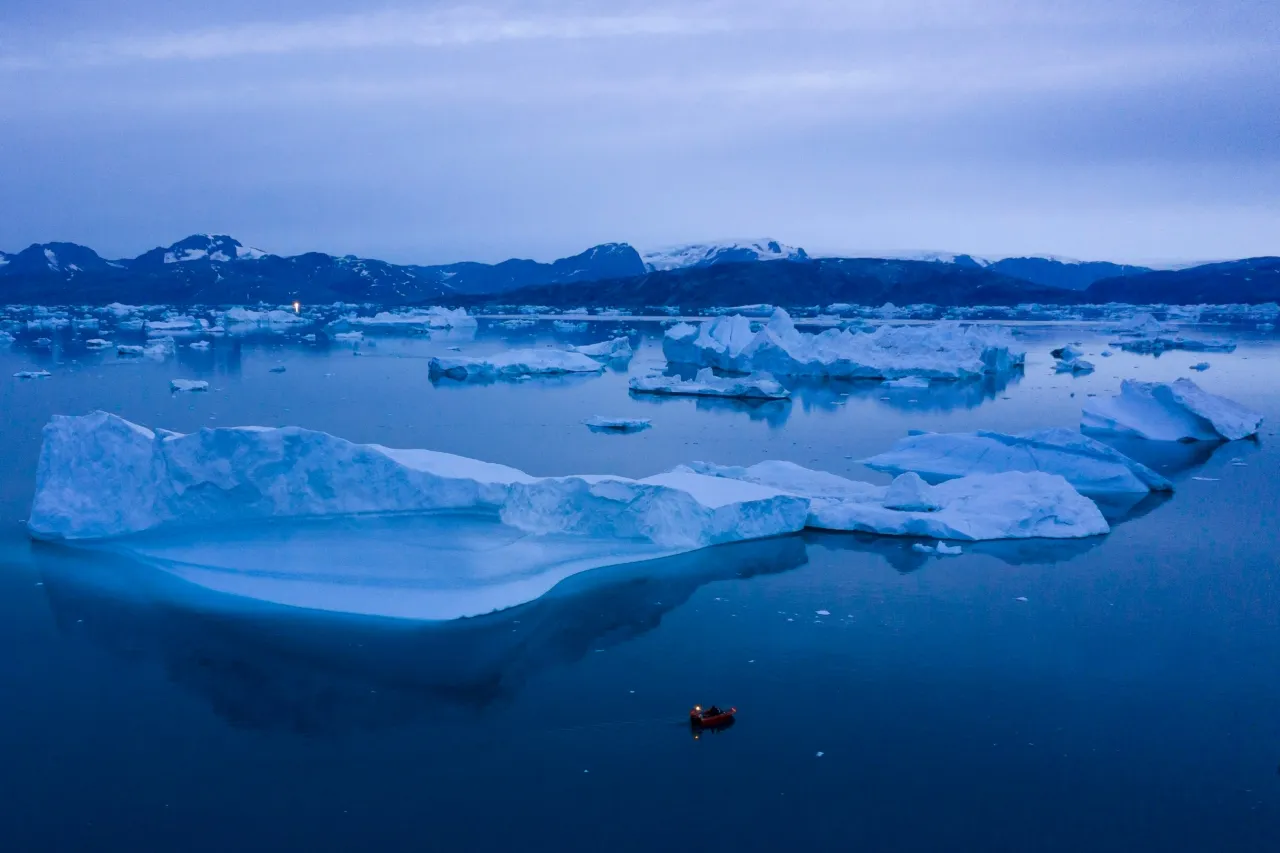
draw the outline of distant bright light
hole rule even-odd
[[[296,314],[300,313],[300,301],[293,301],[293,308]]]

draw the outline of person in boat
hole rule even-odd
[[[713,717],[721,714],[724,712],[717,706],[713,705],[701,712],[703,717]]]

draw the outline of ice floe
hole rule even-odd
[[[1089,431],[1166,441],[1235,440],[1256,435],[1263,416],[1231,400],[1206,392],[1189,379],[1182,378],[1172,383],[1146,382],[1125,379],[1118,396],[1110,398],[1095,398],[1086,403],[1083,410],[1081,428]]]
[[[209,389],[209,383],[204,380],[196,380],[174,379],[170,382],[170,389],[175,392],[207,392]]]
[[[930,480],[937,481],[977,474],[992,474],[1006,472],[1041,472],[1063,476],[1076,490],[1086,495],[1141,494],[1150,491],[1169,491],[1173,486],[1166,478],[1103,443],[1071,430],[1057,428],[1015,435],[984,431],[972,433],[922,433],[899,440],[890,450],[863,460],[867,467],[896,474],[915,472]]]
[[[1180,350],[1199,352],[1233,352],[1236,348],[1236,344],[1228,341],[1209,341],[1185,338],[1180,336],[1170,337],[1162,337],[1158,336],[1116,341],[1110,345],[1132,353],[1158,355],[1167,351]]]
[[[50,372],[45,370],[26,370],[13,373],[14,378],[23,379],[47,378],[51,376]]]
[[[698,371],[694,380],[682,380],[678,378],[660,375],[643,377],[633,377],[628,384],[631,392],[637,394],[714,397],[750,400],[784,400],[790,397],[790,392],[771,376],[765,374],[736,378],[718,378],[710,367]]]
[[[530,348],[505,351],[488,357],[442,356],[432,357],[429,363],[430,375],[462,380],[488,380],[542,375],[595,374],[603,372],[606,366],[585,354],[563,350]]]
[[[594,431],[624,433],[641,431],[651,426],[651,420],[645,419],[610,418],[597,415],[584,421],[585,426]]]
[[[685,322],[667,329],[662,347],[668,362],[711,367],[737,373],[767,372],[773,375],[893,379],[911,376],[936,379],[957,380],[1010,370],[1024,362],[1025,356],[1008,331],[997,327],[965,326],[950,321],[920,326],[885,326],[870,332],[829,329],[817,335],[799,332],[787,312],[779,308],[762,328],[743,315],[725,316],[696,326]]]
[[[85,341],[86,348],[91,349],[105,349],[111,347],[111,342],[107,340],[99,338],[93,338]]]

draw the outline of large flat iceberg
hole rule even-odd
[[[29,529],[38,538],[84,539],[122,536],[167,527],[233,523],[270,519],[458,511],[499,513],[505,522],[531,533],[567,532],[643,539],[678,550],[801,530],[808,504],[778,490],[742,483],[729,488],[713,477],[669,473],[637,481],[608,475],[536,478],[510,467],[434,451],[358,444],[321,432],[292,427],[278,428],[249,427],[205,429],[193,434],[157,433],[106,412],[79,417],[56,416],[45,428]]]
[[[956,380],[1007,371],[1023,363],[1026,357],[1007,330],[997,327],[967,326],[950,321],[918,326],[885,326],[871,332],[829,329],[817,335],[799,332],[787,312],[778,308],[764,326],[754,331],[752,321],[741,315],[722,317],[696,326],[685,322],[667,330],[662,347],[669,362],[713,367],[725,371],[745,373],[760,371],[782,376],[895,379],[912,376],[929,379]]]
[[[371,317],[366,317],[351,315],[343,319],[350,325],[374,329],[394,330],[399,329],[447,329],[472,328],[477,326],[477,320],[468,314],[465,309],[450,309],[438,306],[423,309],[413,309],[397,312],[379,312]]]
[[[1071,430],[1057,428],[1015,435],[984,431],[972,433],[924,433],[900,439],[890,450],[864,460],[863,464],[874,469],[899,474],[910,471],[935,481],[980,474],[993,474],[1009,472],[1040,472],[1059,475],[1084,495],[1144,494],[1150,491],[1169,491],[1173,486],[1166,478],[1103,443]]]
[[[445,356],[432,357],[429,364],[429,375],[464,380],[488,380],[542,375],[597,374],[605,371],[605,365],[585,354],[563,350],[527,348],[506,351],[487,357]]]
[[[1012,472],[971,475],[930,486],[913,473],[901,474],[890,486],[878,486],[784,462],[770,460],[744,469],[695,463],[688,470],[767,486],[809,498],[808,528],[971,541],[1030,538],[1079,538],[1108,533],[1111,529],[1095,503],[1079,493],[1061,476],[1036,472]]]
[[[1236,440],[1255,435],[1263,419],[1261,415],[1231,400],[1206,392],[1189,379],[1183,378],[1171,383],[1148,382],[1125,380],[1117,397],[1091,399],[1083,408],[1081,428],[1088,431],[1167,441]]]

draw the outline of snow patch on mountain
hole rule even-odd
[[[784,244],[769,238],[688,244],[658,249],[641,254],[648,271],[657,271],[709,266],[722,263],[782,260],[796,262],[808,261],[809,257],[804,249]]]

